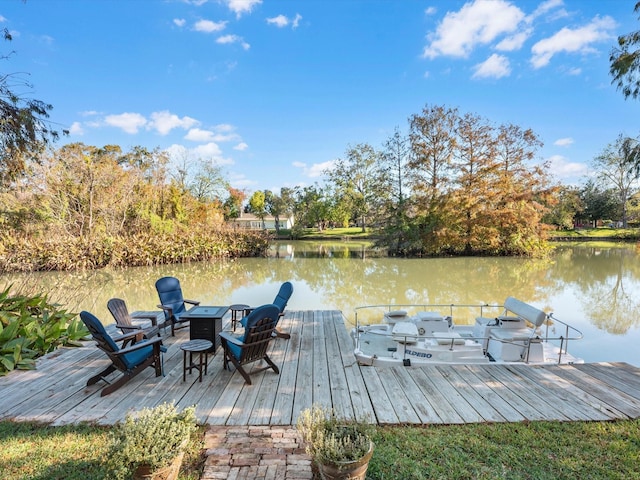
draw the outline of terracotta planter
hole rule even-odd
[[[135,480],[176,480],[181,466],[184,455],[184,451],[175,457],[170,465],[159,469],[153,470],[147,465],[140,465],[134,473],[133,478]]]
[[[369,450],[365,456],[358,460],[350,462],[341,462],[322,464],[318,464],[318,467],[320,475],[323,480],[365,480],[370,459],[372,458],[374,445],[371,441]]]

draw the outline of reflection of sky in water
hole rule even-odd
[[[91,272],[50,272],[39,274],[1,276],[2,284],[40,283],[49,294],[73,311],[85,309],[93,312],[106,323],[112,321],[105,304],[112,297],[124,298],[131,310],[156,310],[158,301],[153,283],[162,276],[169,275],[180,278],[185,298],[201,301],[205,305],[225,305],[243,303],[253,306],[271,302],[282,282],[289,280],[294,284],[294,292],[288,308],[292,310],[340,309],[348,322],[354,321],[354,308],[364,305],[393,303],[402,304],[461,304],[502,303],[507,296],[514,296],[548,312],[581,330],[586,338],[569,346],[571,353],[588,361],[620,361],[640,365],[640,358],[636,353],[640,340],[640,258],[632,246],[605,248],[559,246],[552,262],[514,258],[467,258],[397,259],[382,257],[354,242],[331,245],[309,242],[292,242],[280,245],[268,258],[255,258],[205,263]]]

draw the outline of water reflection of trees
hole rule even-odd
[[[599,328],[613,334],[625,334],[630,328],[640,325],[637,314],[640,309],[640,265],[636,249],[629,246],[620,246],[616,248],[593,246],[583,246],[579,247],[561,247],[557,249],[554,287],[561,288],[572,286],[579,293],[584,312],[590,322]]]
[[[132,309],[156,310],[158,301],[154,285],[158,278],[168,275],[179,277],[186,297],[211,305],[241,302],[252,304],[270,301],[282,281],[290,280],[297,286],[290,304],[296,309],[339,309],[351,321],[356,307],[369,304],[461,304],[502,303],[507,296],[513,296],[534,304],[548,311],[553,308],[548,299],[565,289],[575,290],[591,323],[611,333],[622,333],[639,324],[636,315],[640,305],[640,264],[634,248],[559,247],[552,261],[511,258],[486,258],[474,257],[452,258],[400,259],[372,255],[360,245],[347,243],[330,249],[330,255],[314,246],[302,249],[295,243],[279,249],[287,255],[190,264],[79,272],[50,272],[25,275],[5,275],[0,278],[2,284],[30,285],[34,288],[48,290],[51,299],[65,305],[72,311],[87,309],[110,321],[106,306],[108,298],[117,297],[125,299]]]

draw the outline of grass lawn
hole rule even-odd
[[[596,238],[604,240],[612,240],[633,239],[640,240],[640,229],[636,228],[626,228],[628,229],[603,227],[601,228],[586,228],[570,230],[566,230],[550,231],[549,236],[550,240],[557,238],[575,238],[576,240]],[[361,227],[351,227],[349,228],[342,228],[326,229],[322,231],[315,229],[306,229],[299,240],[312,239],[338,240],[347,239],[370,239],[376,233],[369,229],[363,233]],[[281,238],[289,238],[290,232],[286,230],[281,230]]]
[[[588,238],[595,238],[604,240],[635,239],[640,239],[640,229],[634,228],[611,228],[603,227],[601,228],[588,228],[563,231],[554,231],[550,232],[550,238],[552,241],[554,237],[569,238],[574,238],[577,240]]]
[[[374,439],[375,451],[366,477],[370,480],[406,480],[439,479],[448,480],[517,479],[553,480],[568,479],[625,479],[640,478],[640,420],[611,422],[536,422],[528,423],[379,428]],[[30,423],[0,422],[0,474],[2,478],[17,480],[87,479],[96,480],[108,478],[104,463],[108,448],[108,428],[87,425],[56,427],[48,427]],[[202,442],[196,441],[192,445],[183,465],[180,480],[194,480],[199,478],[202,468]]]

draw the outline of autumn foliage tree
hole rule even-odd
[[[410,149],[404,174],[408,181],[407,196],[402,201],[412,205],[407,211],[406,222],[393,233],[390,228],[385,234],[383,242],[393,254],[408,255],[460,254],[469,255],[485,254],[496,255],[532,255],[544,251],[545,228],[541,218],[554,201],[554,188],[548,176],[547,165],[535,165],[536,150],[543,144],[532,130],[513,125],[494,126],[486,119],[474,114],[459,114],[458,110],[439,106],[428,106],[409,120]],[[393,152],[388,143],[385,156]],[[403,244],[396,240],[401,237],[407,239]]]

